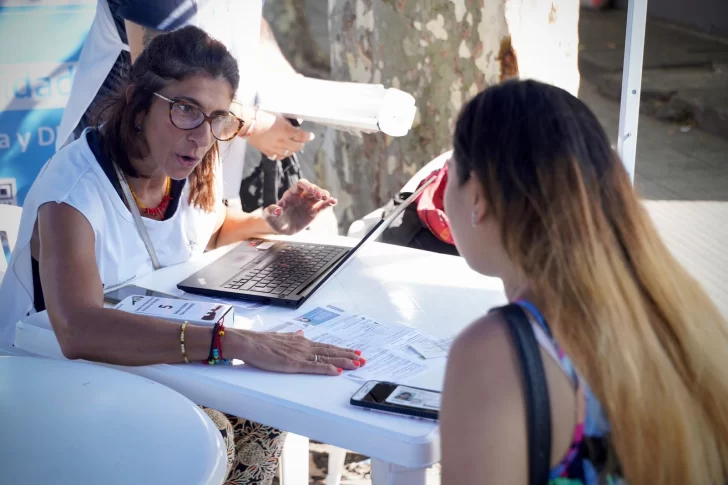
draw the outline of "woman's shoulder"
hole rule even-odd
[[[453,344],[448,363],[447,378],[450,382],[449,390],[456,394],[468,396],[465,400],[468,404],[460,405],[460,412],[467,413],[469,405],[476,406],[472,411],[471,421],[479,419],[489,423],[499,423],[500,433],[490,434],[491,443],[504,443],[513,438],[511,434],[525,428],[525,392],[523,386],[523,372],[517,349],[510,331],[508,318],[503,311],[496,309],[471,323],[458,337]],[[545,342],[537,338],[549,393],[553,428],[552,463],[557,463],[570,444],[575,423],[575,391],[569,379],[551,353]],[[537,326],[531,324],[535,332]]]
[[[96,160],[93,153],[90,149],[85,134],[78,139],[68,144],[55,153],[44,165],[41,169],[35,181],[35,184],[44,184],[63,189],[70,189],[92,170],[92,166],[91,162]]]
[[[453,348],[466,353],[482,348],[485,345],[489,346],[500,344],[507,335],[507,322],[501,313],[497,311],[492,311],[472,321],[458,336],[453,343]]]
[[[454,341],[448,359],[442,406],[441,425],[443,456],[443,480],[452,483],[473,483],[477,480],[507,483],[526,483],[527,471],[523,465],[527,447],[524,416],[525,408],[520,387],[519,370],[515,350],[511,344],[506,321],[499,312],[492,312],[473,321]]]
[[[102,193],[101,183],[97,172],[98,164],[86,141],[84,136],[64,147],[51,157],[41,169],[26,198],[26,205],[34,205],[38,207],[47,202],[69,203],[71,205],[77,205],[88,206],[90,211],[95,205]]]
[[[502,375],[504,371],[508,373],[514,373],[517,369],[513,357],[515,351],[510,338],[506,320],[500,312],[494,311],[482,316],[474,321],[463,330],[454,341],[450,352],[448,366],[475,369],[480,369],[481,377],[488,379],[486,374],[495,376]],[[499,379],[502,385],[510,385],[510,382]],[[488,386],[484,385],[484,392]],[[505,367],[510,368],[507,372]]]

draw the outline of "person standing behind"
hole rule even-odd
[[[107,98],[120,86],[125,73],[144,48],[157,35],[189,25],[200,27],[227,47],[238,62],[241,76],[240,86],[235,94],[235,101],[241,103],[239,116],[256,119],[248,132],[229,142],[220,143],[220,152],[225,168],[224,198],[237,198],[242,175],[246,141],[272,160],[286,157],[301,150],[305,143],[313,139],[313,134],[296,127],[280,115],[253,108],[259,75],[263,79],[269,76],[293,76],[298,75],[282,54],[270,29],[262,16],[262,0],[209,0],[202,2],[194,0],[98,0],[97,11],[79,59],[71,92],[59,129],[56,146],[58,150],[77,137],[88,126],[94,124],[103,106],[100,101]]]

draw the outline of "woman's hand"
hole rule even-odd
[[[329,192],[301,178],[295,185],[285,192],[279,203],[268,207],[263,211],[263,217],[275,233],[287,235],[295,234],[308,226],[323,209],[336,205],[337,200],[330,196]]]
[[[271,160],[279,160],[287,157],[302,150],[306,143],[314,139],[314,135],[311,133],[294,126],[286,119],[280,115],[262,111],[258,111],[256,118],[256,123],[252,135],[248,137],[248,142]]]
[[[225,330],[229,335],[226,345],[228,351],[227,356],[240,359],[246,363],[258,368],[269,371],[285,373],[301,373],[331,375],[339,375],[344,370],[354,370],[365,364],[366,360],[360,356],[360,352],[331,345],[312,342],[304,337],[302,331],[294,333],[260,333],[242,330]]]

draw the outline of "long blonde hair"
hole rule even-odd
[[[532,81],[512,81],[484,90],[464,107],[457,124],[454,143],[460,183],[475,175],[483,186],[486,199],[499,224],[507,254],[529,281],[560,345],[584,376],[606,412],[611,428],[610,439],[627,481],[632,484],[687,485],[722,485],[728,477],[728,325],[706,293],[668,251],[631,186],[631,181],[599,123],[586,105],[562,89]]]

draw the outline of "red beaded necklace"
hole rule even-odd
[[[132,194],[137,205],[142,211],[146,215],[158,218],[163,217],[172,199],[170,194],[171,188],[171,181],[169,177],[166,180],[166,186],[165,193],[159,205],[154,208],[147,208],[141,201],[131,187],[130,188]]]

